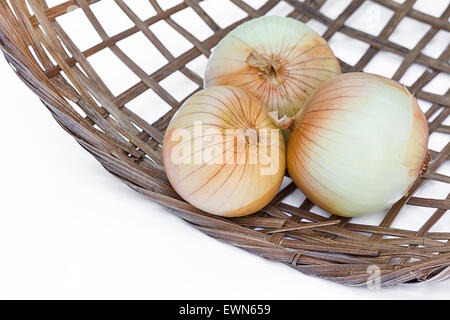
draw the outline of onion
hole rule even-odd
[[[262,101],[275,118],[281,118],[286,115],[292,117],[300,110],[308,97],[320,84],[341,72],[339,64],[325,40],[303,23],[295,19],[275,16],[266,16],[251,20],[241,25],[232,31],[221,40],[215,49],[208,63],[205,78],[205,87],[224,85],[229,85],[242,88],[250,92]]]
[[[317,89],[294,120],[294,127],[289,140],[287,154],[287,164],[290,175],[296,184],[310,200],[323,209],[339,216],[357,216],[385,209],[407,194],[414,181],[420,176],[427,163],[428,128],[427,121],[416,100],[406,88],[391,80],[376,75],[361,73],[347,73],[328,81]]]
[[[197,93],[187,100],[174,116],[169,124],[163,143],[163,160],[169,181],[180,196],[195,207],[213,214],[230,217],[247,215],[258,211],[271,201],[280,187],[285,171],[285,145],[279,129],[271,122],[266,109],[258,99],[242,89],[224,86],[205,89]]]

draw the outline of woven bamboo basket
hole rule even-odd
[[[450,142],[441,151],[429,150],[431,161],[426,172],[413,186],[409,195],[401,199],[387,211],[378,224],[361,223],[351,219],[317,213],[312,202],[306,199],[299,205],[288,204],[284,200],[298,190],[292,182],[286,184],[269,205],[259,212],[247,217],[229,219],[210,215],[198,210],[182,200],[172,189],[161,166],[161,144],[166,126],[177,109],[188,97],[177,100],[162,82],[174,73],[183,75],[187,86],[193,83],[196,88],[190,94],[202,89],[202,75],[188,66],[199,57],[208,58],[211,50],[226,33],[245,21],[268,13],[281,4],[289,9],[288,16],[307,22],[312,19],[326,27],[323,37],[328,40],[338,33],[365,43],[369,47],[354,65],[341,61],[343,71],[362,71],[380,50],[402,57],[402,61],[392,78],[398,82],[414,63],[426,66],[425,70],[409,88],[420,99],[432,104],[426,112],[431,133],[450,134],[450,128],[442,123],[450,115],[450,97],[447,93],[440,95],[427,92],[422,89],[439,74],[450,72],[450,51],[448,46],[437,59],[421,52],[439,31],[450,31],[450,7],[438,18],[414,9],[415,0],[406,0],[402,4],[388,0],[371,0],[393,12],[391,17],[377,37],[346,25],[347,19],[365,4],[365,0],[354,0],[333,20],[320,11],[326,0],[266,0],[256,8],[244,0],[220,0],[230,3],[242,13],[242,18],[224,27],[215,20],[199,0],[185,0],[167,8],[160,6],[164,1],[149,0],[147,4],[154,12],[153,16],[143,19],[142,14],[129,6],[130,1],[119,0],[109,1],[133,23],[130,27],[113,34],[107,32],[92,7],[105,0],[81,0],[59,1],[33,0],[0,0],[0,45],[9,63],[26,85],[36,93],[60,125],[70,134],[110,172],[138,192],[170,209],[175,214],[208,235],[268,259],[285,263],[302,272],[348,285],[364,285],[378,276],[377,281],[382,286],[423,281],[440,281],[450,278],[450,232],[431,232],[431,228],[443,218],[450,207],[450,198],[438,199],[423,198],[414,196],[421,186],[431,180],[449,184],[450,177],[435,172],[450,157]],[[134,84],[116,95],[96,71],[96,66],[91,57],[102,52],[111,53],[139,79]],[[167,61],[149,73],[138,65],[130,53],[123,50],[118,43],[140,32]],[[83,14],[99,41],[86,48],[80,48],[59,21],[73,11]],[[413,19],[431,27],[413,49],[409,49],[389,40],[390,36],[403,19]],[[190,43],[191,48],[181,54],[175,55],[166,47],[163,40],[152,31],[152,26],[163,21]],[[404,206],[414,206],[430,208],[434,211],[421,227],[414,230],[392,227],[394,222],[405,211]],[[164,103],[167,112],[150,124],[129,106],[144,93],[156,94],[163,103],[147,106],[159,114]],[[210,36],[200,39],[188,28],[175,21],[172,16],[189,9],[212,31]]]

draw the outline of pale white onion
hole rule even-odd
[[[177,112],[168,126],[163,145],[163,160],[167,175],[173,187],[181,197],[194,206],[209,213],[230,217],[248,215],[261,209],[272,200],[279,188],[285,172],[285,146],[279,129],[271,122],[266,109],[257,98],[242,89],[224,86],[225,87],[212,87],[201,91],[192,96]]]
[[[406,88],[391,80],[376,75],[361,73],[347,73],[328,81],[318,88],[295,119],[294,126],[288,145],[287,158],[288,171],[296,184],[316,205],[332,213],[343,216],[356,216],[382,210],[393,204],[406,194],[420,174],[427,161],[428,127],[426,119],[415,99]]]
[[[229,85],[243,88],[257,97],[266,105],[270,112],[278,113],[274,116],[281,118],[286,115],[292,117],[299,111],[310,94],[323,82],[341,73],[339,63],[325,40],[303,23],[295,19],[276,16],[266,16],[251,20],[239,26],[224,37],[218,44],[209,60],[205,77],[205,87],[223,85]]]

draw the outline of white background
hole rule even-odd
[[[382,290],[369,290],[365,288],[352,288],[304,275],[280,263],[271,262],[210,238],[171,214],[165,209],[133,191],[109,174],[58,125],[32,92],[20,81],[5,61],[0,59],[0,102],[2,110],[0,133],[3,139],[0,161],[0,299],[67,299],[285,299],[387,299],[450,298],[450,281],[434,284],[404,285]],[[336,53],[350,62],[355,59],[353,50],[345,51],[344,39],[336,38],[330,42]],[[427,187],[423,193],[446,195],[449,191],[448,185],[437,183]],[[449,87],[448,74],[443,76],[429,91],[440,92]],[[437,151],[448,142],[448,137],[437,135],[429,143]],[[384,62],[377,65],[378,72],[389,71],[393,62],[382,56]],[[411,213],[405,220],[423,223],[420,211]],[[446,220],[432,231],[450,231],[450,222],[446,214]],[[449,37],[447,32],[433,45],[445,47]],[[448,174],[448,162],[441,172]],[[449,2],[446,0],[434,0],[430,3]],[[398,34],[394,35],[404,42],[405,37]],[[423,213],[427,218],[434,210]],[[340,0],[333,3],[342,4],[348,1]],[[428,48],[433,56],[435,50]]]

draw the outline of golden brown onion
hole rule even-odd
[[[229,85],[243,88],[259,98],[268,108],[270,113],[275,111],[280,119],[285,115],[292,117],[299,111],[310,94],[323,82],[341,73],[339,64],[325,40],[303,23],[295,19],[275,16],[266,16],[251,20],[241,25],[232,31],[222,39],[215,49],[208,63],[205,79],[205,87],[221,85]]]
[[[328,81],[318,88],[295,119],[294,126],[288,145],[287,164],[290,175],[299,188],[318,206],[332,213],[343,216],[356,216],[385,209],[403,197],[420,174],[427,160],[428,126],[425,118],[415,99],[406,88],[391,80],[373,74],[357,73],[347,73]]]
[[[278,129],[271,121],[264,106],[254,96],[239,88],[227,87],[211,87],[195,94],[180,108],[171,121],[167,130],[163,146],[163,159],[168,178],[179,195],[194,206],[209,213],[230,217],[247,215],[258,211],[270,202],[278,190],[285,172],[285,148],[282,136]]]

